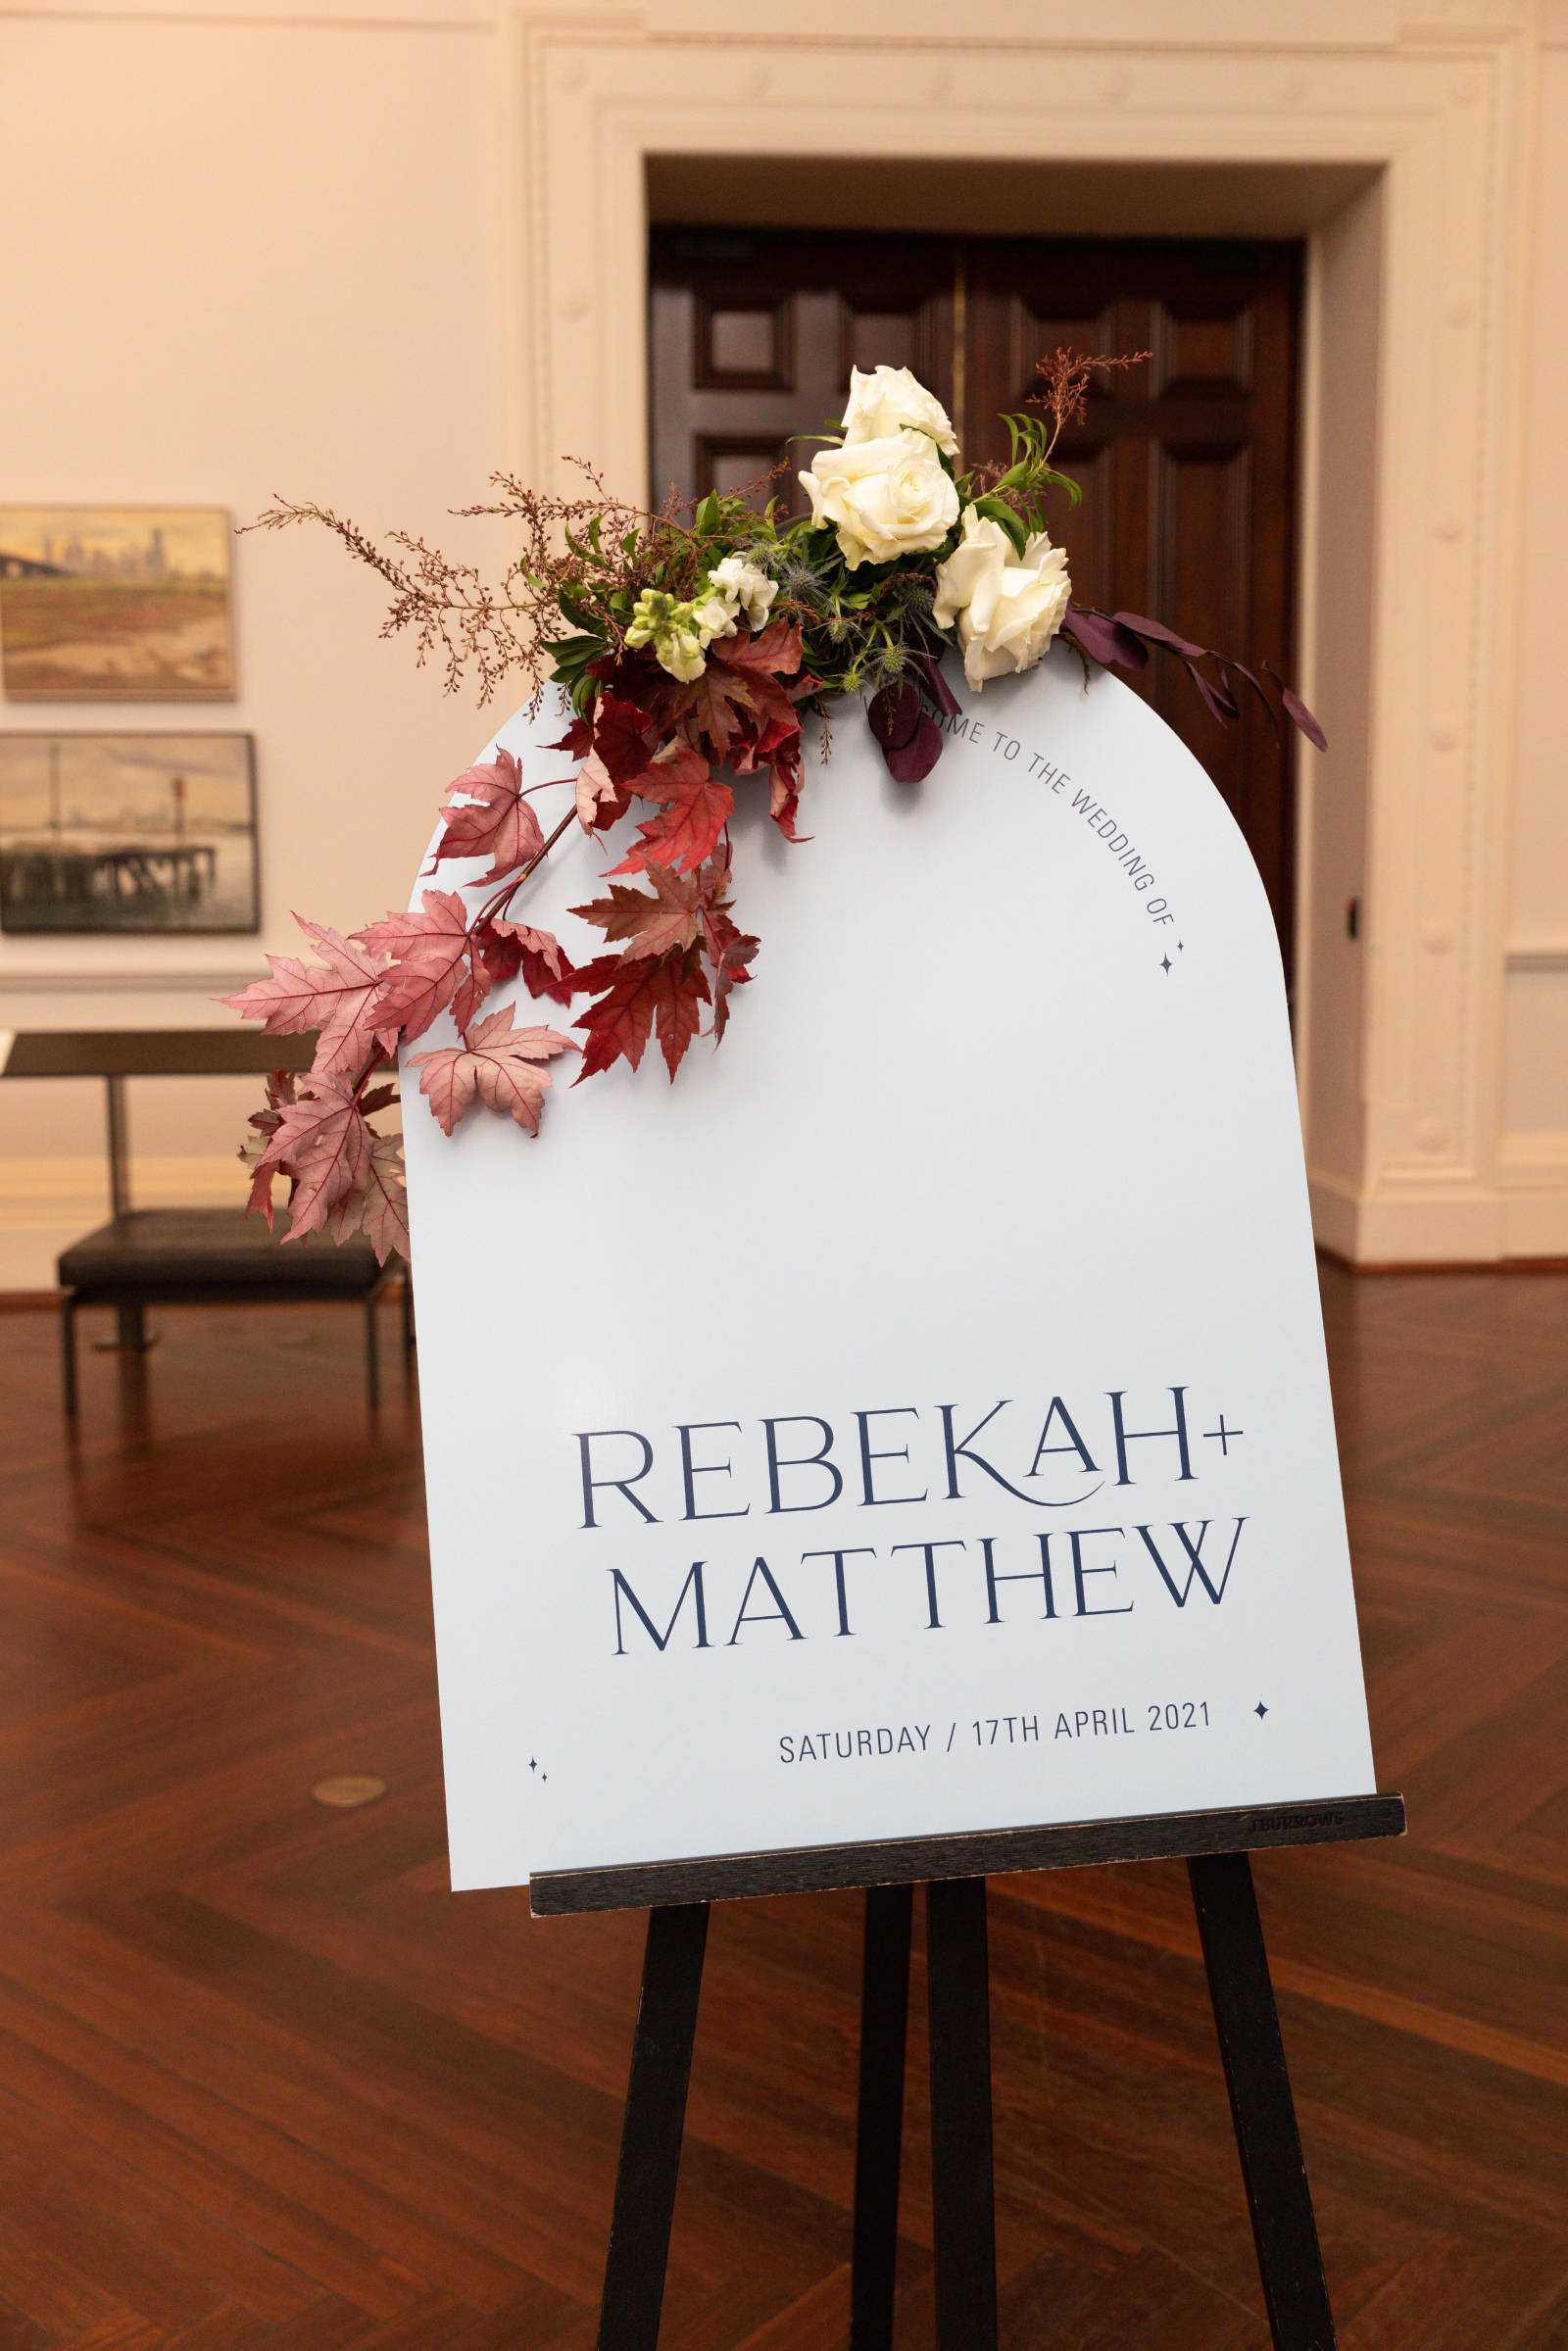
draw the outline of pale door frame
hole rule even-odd
[[[1303,352],[1298,669],[1335,742],[1327,760],[1304,756],[1298,775],[1298,1037],[1314,1223],[1323,1243],[1357,1261],[1494,1258],[1539,1247],[1544,1200],[1515,1191],[1500,1137],[1512,740],[1519,587],[1526,215],[1532,119],[1529,34],[1506,2],[1402,20],[1387,0],[1274,0],[1270,8],[1123,0],[1101,11],[1096,46],[1058,36],[1045,15],[1021,11],[991,36],[928,0],[903,0],[885,36],[808,0],[770,12],[765,37],[729,17],[715,38],[690,0],[649,11],[587,2],[568,11],[521,5],[508,17],[511,178],[507,190],[513,463],[527,479],[557,479],[564,451],[592,454],[614,485],[640,497],[646,481],[647,159],[661,155],[860,157],[1083,161],[1364,168],[1365,189],[1310,236]],[[1360,934],[1348,938],[1345,899],[1360,899]]]

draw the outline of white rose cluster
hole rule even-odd
[[[822,449],[799,478],[811,500],[813,523],[833,528],[847,568],[888,563],[942,547],[960,518],[959,491],[943,458],[956,459],[959,444],[942,404],[907,369],[880,366],[868,373],[854,368],[840,444]],[[1065,556],[1043,531],[1030,535],[1021,553],[1004,524],[972,504],[962,509],[962,536],[934,575],[936,625],[956,631],[967,681],[977,691],[989,677],[1028,668],[1040,660],[1060,628],[1072,593]]]
[[[941,458],[956,454],[957,443],[945,410],[908,370],[881,366],[868,374],[854,368],[841,444],[821,450],[799,478],[811,500],[813,522],[834,528],[847,568],[885,563],[941,546],[958,517],[957,490]]]
[[[1043,531],[1030,536],[1020,556],[1001,523],[967,507],[959,545],[936,572],[934,617],[941,628],[956,627],[966,680],[977,691],[989,677],[1028,668],[1039,661],[1061,626],[1071,593],[1065,556]]]

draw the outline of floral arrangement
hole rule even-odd
[[[381,1256],[408,1246],[401,1138],[370,1123],[397,1100],[396,1085],[373,1081],[388,1055],[450,1012],[459,1039],[407,1059],[447,1134],[479,1102],[536,1135],[556,1061],[577,1053],[577,1083],[660,1047],[671,1080],[700,1033],[720,1040],[760,946],[735,919],[729,821],[739,790],[766,787],[772,822],[798,843],[805,717],[858,695],[891,774],[912,782],[931,772],[957,705],[943,664],[956,652],[970,687],[1036,664],[1058,635],[1075,645],[1088,676],[1102,663],[1142,668],[1153,648],[1181,662],[1213,715],[1234,721],[1244,685],[1322,747],[1317,724],[1292,690],[1148,618],[1076,604],[1064,555],[1047,529],[1047,500],[1080,495],[1051,459],[1096,374],[1142,361],[1059,352],[1039,366],[1040,390],[1008,426],[1010,463],[960,470],[958,442],[943,406],[904,367],[855,371],[843,420],[799,477],[811,508],[802,518],[719,493],[647,512],[611,496],[588,465],[579,497],[546,497],[498,475],[499,501],[460,512],[507,516],[522,549],[498,585],[406,533],[380,546],[324,507],[278,504],[253,528],[322,523],[392,590],[383,634],[413,632],[419,661],[441,659],[449,692],[472,675],[483,698],[519,671],[537,698],[547,680],[563,690],[571,773],[533,780],[505,749],[450,783],[420,908],[388,914],[347,937],[297,916],[319,960],[270,955],[270,975],[221,1002],[274,1033],[318,1033],[309,1073],[274,1072],[240,1155],[252,1173],[251,1204],[272,1221],[274,1178],[289,1183],[289,1238],[366,1234]],[[635,808],[637,838],[606,875],[604,894],[570,910],[603,934],[603,952],[575,964],[552,932],[514,916],[516,895],[571,825],[603,834]],[[529,994],[569,1009],[580,1039],[483,1005],[495,986],[520,978]],[[443,862],[482,858],[490,891],[475,912],[438,878]],[[570,800],[547,835],[533,796],[564,788]]]

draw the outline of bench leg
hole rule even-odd
[[[149,1335],[146,1328],[146,1305],[140,1298],[122,1298],[114,1302],[115,1327],[113,1336],[102,1338],[94,1342],[95,1351],[139,1354],[148,1352],[157,1343],[156,1335]]]
[[[78,1408],[77,1364],[75,1319],[76,1301],[74,1294],[67,1293],[61,1300],[61,1337],[64,1408],[68,1417],[75,1418]]]
[[[380,1402],[379,1361],[376,1294],[372,1292],[366,1299],[364,1308],[365,1328],[366,1382],[368,1404],[374,1410]]]

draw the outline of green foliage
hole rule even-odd
[[[597,517],[567,533],[570,579],[557,587],[558,607],[573,633],[548,644],[554,678],[581,712],[592,706],[600,674],[621,658],[638,594],[653,589],[680,602],[702,595],[709,571],[736,553],[761,567],[779,585],[775,615],[790,617],[802,630],[806,668],[817,682],[813,700],[823,704],[841,695],[873,690],[902,673],[913,654],[939,652],[952,638],[932,617],[934,574],[960,538],[958,525],[931,552],[886,565],[847,568],[833,529],[787,515],[774,498],[760,514],[745,498],[713,489],[687,511],[666,507],[610,542]],[[1076,506],[1080,487],[1050,463],[1054,431],[1045,416],[1024,413],[1005,416],[1010,458],[1005,469],[953,472],[961,500],[1001,525],[1021,557],[1030,535],[1049,528],[1048,507],[1059,493]]]

